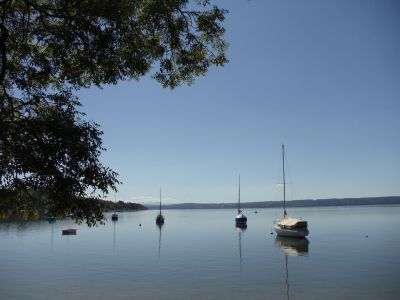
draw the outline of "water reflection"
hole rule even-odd
[[[160,259],[161,248],[161,244],[162,230],[162,226],[165,224],[161,223],[157,223],[156,225],[159,229],[159,234],[158,249],[158,256]]]
[[[246,230],[247,226],[236,226],[236,229],[238,233],[239,252],[240,271],[241,273],[242,269],[242,248],[241,241],[242,235]]]
[[[289,291],[290,291],[289,279],[288,256],[307,256],[309,249],[309,240],[306,238],[299,238],[281,237],[277,236],[275,240],[276,245],[278,245],[285,254],[285,269],[286,273],[285,275],[286,295],[288,300],[290,299],[290,295]]]
[[[308,256],[309,240],[306,238],[297,238],[283,237],[277,236],[275,240],[276,245],[278,245],[282,250],[285,254],[287,256]]]
[[[118,223],[114,220],[112,221],[113,225],[113,248],[115,254],[116,242],[116,223]]]
[[[114,226],[109,217],[106,226],[89,228],[84,224],[78,227],[80,234],[76,236],[61,236],[61,229],[70,227],[72,219],[57,220],[54,226],[53,248],[50,252],[52,225],[45,221],[20,224],[16,222],[0,223],[0,299],[54,299],[54,295],[61,300],[84,299],[125,299],[134,297],[140,299],[173,299],[178,300],[203,298],[236,300],[243,299],[316,299],[322,296],[328,299],[341,298],[351,295],[356,299],[380,299],[383,290],[387,299],[398,299],[399,293],[397,282],[400,238],[396,230],[400,225],[400,206],[379,207],[312,208],[313,223],[318,223],[313,232],[313,237],[307,240],[278,238],[269,234],[265,219],[273,219],[281,211],[270,209],[260,210],[254,215],[254,226],[244,231],[236,229],[232,223],[232,210],[169,210],[171,223],[165,223],[160,232],[154,221],[154,211],[125,212],[115,224],[115,254],[113,254]],[[369,226],[368,239],[359,233],[366,221],[374,226]],[[328,238],[325,233],[339,217],[341,221]],[[159,249],[163,248],[163,258],[157,259]],[[386,245],[381,250],[377,252],[377,245]],[[343,269],[348,273],[343,281]],[[116,249],[117,229],[119,248]],[[199,292],[206,290],[206,295]]]
[[[10,233],[17,234],[19,237],[27,235],[28,233],[37,232],[46,232],[48,228],[48,222],[40,221],[8,221],[6,222],[0,222],[0,231],[2,234],[6,233]]]
[[[54,233],[54,223],[56,222],[49,222],[49,223],[51,226],[51,234],[50,245],[50,249],[54,248],[53,247]]]

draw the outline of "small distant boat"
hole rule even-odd
[[[240,174],[239,177],[239,189],[238,206],[238,214],[235,218],[235,223],[236,227],[244,228],[247,227],[247,218],[243,213],[240,208]]]
[[[116,201],[116,194],[115,192],[114,203],[114,213],[112,215],[111,220],[113,221],[117,221],[118,219],[118,215],[115,211]]]
[[[156,224],[160,225],[164,224],[164,217],[161,212],[161,187],[160,190],[160,200],[159,209],[159,213],[156,218]]]
[[[160,214],[158,215],[157,215],[156,219],[156,223],[159,224],[164,224],[164,217]]]
[[[62,235],[76,235],[77,229],[73,228],[68,228],[70,229],[63,229],[62,231]]]
[[[283,194],[284,214],[282,219],[275,223],[274,228],[278,236],[293,237],[299,237],[301,238],[305,237],[309,234],[307,221],[289,217],[286,211],[285,190],[286,186],[285,177],[284,149],[284,145],[282,143],[282,150],[283,172]]]

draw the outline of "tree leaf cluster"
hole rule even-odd
[[[123,80],[138,80],[148,73],[165,87],[174,88],[184,83],[191,84],[195,77],[204,75],[212,65],[221,66],[228,62],[225,56],[227,45],[223,38],[225,29],[221,26],[227,12],[206,0],[117,0],[0,0],[0,215],[20,214],[26,216],[40,214],[38,207],[44,208],[49,213],[56,215],[74,214],[79,222],[84,220],[91,226],[102,220],[101,209],[95,200],[116,189],[119,182],[117,178],[118,174],[101,163],[100,156],[104,150],[101,138],[102,133],[98,124],[86,120],[80,109],[79,99],[74,96],[79,89],[118,83]]]

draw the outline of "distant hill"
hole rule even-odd
[[[308,207],[331,206],[344,206],[367,205],[387,205],[400,204],[400,196],[388,196],[386,197],[378,197],[356,198],[343,198],[321,199],[311,200],[313,199],[286,201],[286,207]],[[238,203],[183,203],[181,204],[177,204],[163,205],[163,209],[217,209],[236,208]],[[241,203],[241,208],[268,208],[283,207],[283,201],[264,201],[262,202],[245,202]],[[150,204],[145,206],[150,209],[156,209],[160,206]]]
[[[130,211],[145,210],[148,208],[140,204],[127,202],[120,201],[116,202],[102,200],[98,200],[103,208],[104,213],[105,212],[110,211]]]

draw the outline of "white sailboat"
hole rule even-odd
[[[286,193],[285,170],[285,158],[284,145],[282,144],[283,178],[283,196],[284,214],[282,219],[275,223],[274,228],[278,236],[295,237],[304,237],[309,234],[307,221],[294,218],[288,216],[286,210]]]
[[[161,212],[161,186],[160,188],[160,200],[159,209],[159,213],[156,218],[156,224],[162,225],[163,223],[164,225],[164,218]]]
[[[240,174],[239,177],[239,189],[238,206],[238,213],[236,217],[235,216],[235,221],[236,227],[240,227],[243,228],[247,227],[247,218],[242,212],[240,208]]]

